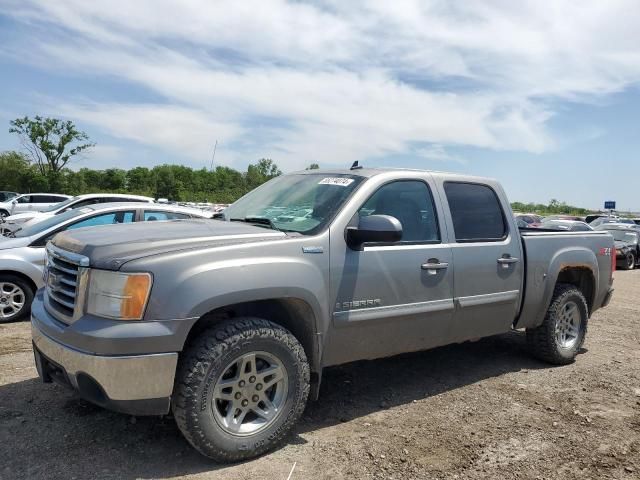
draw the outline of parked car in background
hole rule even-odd
[[[612,223],[625,224],[635,225],[635,222],[631,219],[627,218],[623,218],[615,216],[603,216],[605,217],[600,217],[592,221],[590,224],[593,227],[608,223]]]
[[[557,214],[559,215],[553,215],[547,216],[542,219],[543,222],[547,220],[563,220],[576,221],[580,221],[584,222],[584,217],[569,215]]]
[[[142,202],[153,203],[154,199],[150,197],[126,194],[115,194],[99,193],[97,194],[86,194],[73,197],[52,206],[41,211],[31,211],[14,214],[4,218],[5,225],[0,225],[0,233],[5,234],[7,230],[12,231],[26,223],[30,224],[73,209],[99,203],[130,202]]]
[[[6,217],[13,214],[31,211],[41,211],[70,198],[70,196],[61,194],[35,193],[31,193],[29,194],[22,194],[8,200],[0,203],[0,217]]]
[[[97,227],[115,224],[148,221],[175,220],[194,218],[210,218],[211,214],[195,209],[166,205],[134,203],[112,203],[110,204],[96,204],[66,211],[10,233],[11,237],[0,237],[0,322],[15,320],[25,317],[28,313],[35,291],[43,285],[42,274],[44,263],[46,242],[59,232],[88,227]],[[65,302],[63,291],[59,293],[61,302]]]
[[[4,191],[0,191],[0,202],[5,202],[19,195],[17,192]]]
[[[595,220],[599,218],[605,217],[618,218],[618,216],[616,215],[610,215],[607,213],[598,213],[594,214],[590,214],[585,217],[585,222],[589,224],[590,224]]]
[[[546,217],[540,225],[540,228],[544,229],[559,230],[575,232],[586,231],[590,231],[594,229],[588,224],[582,221],[571,220],[549,219]]]
[[[615,243],[617,264],[619,268],[626,270],[634,269],[640,263],[640,232],[636,226],[624,223],[608,223],[597,226],[594,230],[609,232],[614,238]]]
[[[515,217],[517,221],[520,220],[527,224],[528,227],[534,228],[540,226],[542,221],[542,217],[538,215],[534,214],[516,214]]]

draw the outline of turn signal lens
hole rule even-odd
[[[91,270],[87,300],[87,312],[95,315],[122,320],[138,320],[142,319],[150,291],[152,280],[151,275],[147,273],[137,273],[133,274],[100,270]]]

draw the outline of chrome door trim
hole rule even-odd
[[[338,311],[333,314],[334,323],[336,327],[348,325],[363,321],[368,321],[380,319],[385,319],[389,321],[394,321],[395,317],[399,317],[440,311],[453,310],[454,306],[453,299],[441,299],[431,301],[385,306]]]
[[[476,306],[512,302],[517,300],[520,292],[517,290],[512,290],[510,291],[500,292],[470,296],[456,298],[456,305],[461,308],[473,307]]]

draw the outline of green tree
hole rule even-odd
[[[23,154],[14,151],[0,152],[0,190],[4,190],[20,192],[22,188],[21,180],[25,173],[29,168],[29,163]]]
[[[9,132],[17,134],[32,161],[36,164],[41,174],[47,177],[51,188],[55,189],[60,188],[62,182],[61,177],[61,171],[74,156],[95,145],[89,141],[89,137],[85,132],[78,130],[73,122],[52,118],[45,118],[37,116],[32,119],[26,116],[11,121]]]
[[[320,168],[318,164],[317,163],[313,163],[309,165],[305,170],[315,170]]]

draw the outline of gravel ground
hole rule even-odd
[[[171,417],[130,417],[106,411],[82,401],[60,386],[39,383],[33,363],[28,322],[0,326],[0,478],[91,478],[288,479],[344,479],[348,478],[435,479],[446,478],[561,479],[640,479],[640,270],[616,273],[616,292],[610,306],[596,313],[591,321],[585,348],[573,365],[555,368],[532,359],[526,352],[523,335],[518,332],[420,353],[329,369],[325,375],[320,401],[310,403],[298,428],[283,448],[248,463],[221,467],[198,455],[180,435]]]

